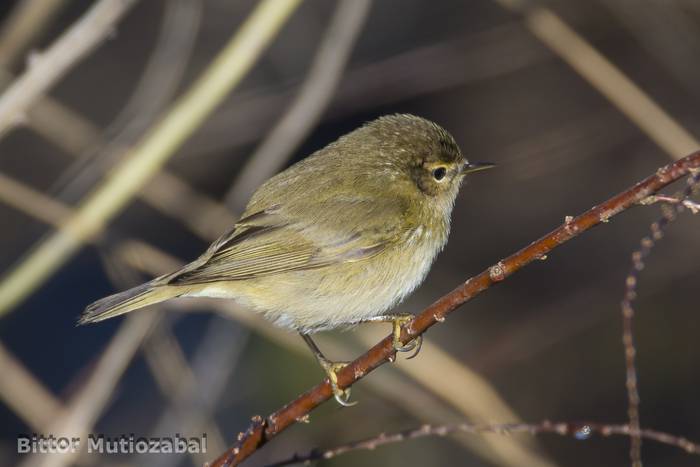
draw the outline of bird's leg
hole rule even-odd
[[[326,358],[308,334],[299,333],[313,353],[320,365],[323,369],[327,376],[331,385],[335,399],[340,405],[348,407],[356,404],[358,402],[349,402],[350,394],[350,388],[343,390],[338,387],[337,376],[337,371],[339,371],[347,365],[347,362],[333,362]]]
[[[389,322],[393,324],[392,340],[393,348],[399,352],[406,352],[415,351],[406,359],[412,359],[419,353],[422,345],[422,335],[418,336],[405,345],[400,341],[401,331],[401,327],[405,324],[413,320],[414,315],[407,313],[396,313],[398,314],[383,315],[361,320],[361,322]]]

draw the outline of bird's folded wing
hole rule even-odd
[[[338,228],[335,222],[329,223],[320,218],[310,220],[285,217],[283,210],[274,207],[268,210],[259,212],[240,220],[233,229],[215,242],[201,258],[169,278],[167,283],[179,285],[191,285],[212,282],[242,280],[285,272],[319,268],[343,262],[360,261],[374,256],[384,250],[391,242],[381,228],[359,222],[361,227],[352,229],[345,226]],[[335,212],[339,217],[343,212]]]

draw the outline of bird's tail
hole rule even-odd
[[[79,325],[98,322],[110,318],[153,304],[161,302],[178,296],[182,294],[183,290],[177,287],[157,284],[154,280],[127,290],[101,299],[87,306],[78,321]]]

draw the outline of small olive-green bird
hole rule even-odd
[[[463,156],[453,137],[436,123],[415,116],[402,114],[381,117],[355,130],[268,180],[254,193],[241,219],[197,259],[179,270],[123,292],[102,299],[88,306],[80,319],[81,324],[100,321],[176,297],[216,297],[233,299],[262,314],[276,325],[298,331],[313,351],[327,375],[339,404],[348,405],[349,392],[338,389],[336,373],[344,364],[331,362],[323,356],[310,337],[311,333],[370,321],[393,323],[394,347],[399,351],[418,350],[420,341],[403,345],[399,340],[401,325],[410,319],[411,315],[385,314],[424,280],[436,256],[446,244],[455,199],[466,174],[494,167],[491,163],[470,163]]]

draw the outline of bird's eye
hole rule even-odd
[[[435,180],[439,181],[443,180],[446,175],[447,171],[448,170],[444,167],[437,167],[439,168],[435,168],[432,172],[432,176],[433,176]]]

